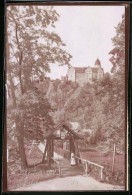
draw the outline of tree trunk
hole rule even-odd
[[[16,127],[17,141],[18,141],[19,153],[21,161],[21,168],[23,169],[27,168],[27,164],[25,152],[23,139],[23,135],[21,134],[19,129],[21,128],[16,124],[18,124],[19,118],[20,117],[16,116],[15,121]],[[14,84],[12,80],[11,74],[9,72],[10,84],[12,86],[10,86],[12,97],[11,96],[12,100],[14,109],[17,109],[16,99],[15,92],[15,88]],[[22,130],[21,133],[23,130],[22,128]]]
[[[20,131],[19,133],[19,128],[17,124],[19,120],[19,118],[20,117],[16,116],[15,121],[16,127],[17,141],[18,141],[19,153],[21,161],[21,168],[23,169],[27,168],[27,164],[25,152],[23,140],[23,135],[21,135]],[[15,88],[14,84],[12,80],[11,74],[9,74],[10,82],[10,86],[11,84],[10,88],[12,96],[11,99],[12,97],[13,106],[16,110],[17,109],[16,100],[15,92]],[[22,130],[23,132],[23,129]]]
[[[28,166],[25,153],[24,145],[23,141],[23,137],[20,135],[18,135],[17,138],[19,149],[19,153],[21,161],[21,169],[26,169]]]
[[[9,98],[12,98],[12,102],[14,109],[18,110],[17,109],[17,103],[15,91],[15,88],[11,72],[9,64],[10,54],[8,37],[8,33],[7,31],[6,44],[6,64],[7,72],[9,77],[8,78],[10,82],[11,97]],[[21,168],[23,169],[27,168],[27,164],[25,152],[24,145],[24,140],[23,140],[24,138],[22,134],[21,134],[23,130],[23,128],[21,132],[20,133],[20,129],[18,125],[17,126],[19,119],[19,117],[17,116],[15,117],[16,131],[16,135],[18,143],[19,151],[19,153],[21,161]],[[21,52],[20,61],[21,59],[20,64],[22,60],[22,54]],[[7,82],[7,75],[6,77],[6,84]],[[22,90],[22,85],[21,87],[21,92]],[[17,34],[17,30],[16,28],[16,32]]]

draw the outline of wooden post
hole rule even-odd
[[[101,181],[103,178],[103,168],[101,166]]]
[[[113,157],[112,168],[112,175],[114,172],[115,160],[116,147],[114,143],[114,145]]]
[[[52,154],[52,140],[49,140],[49,167],[51,164],[52,158],[51,160]]]
[[[88,163],[86,161],[86,169],[85,167],[86,177],[88,174]]]
[[[70,141],[70,152],[75,154],[75,149],[74,140],[71,134]]]
[[[74,142],[76,151],[75,155],[80,158],[79,150],[78,146],[76,142]],[[78,159],[76,161],[78,165],[80,163],[81,165],[81,161],[82,160]]]
[[[71,136],[69,140],[70,144],[70,159],[71,157],[72,149],[72,145]]]
[[[47,154],[48,166],[52,165],[51,164],[51,140],[47,140],[48,147],[47,152]]]
[[[61,167],[59,162],[59,176],[61,176]]]
[[[46,144],[43,156],[42,161],[43,164],[45,160],[45,156],[47,151],[47,147],[48,145],[46,141]]]
[[[47,138],[47,161],[49,165],[49,140]]]
[[[54,147],[53,149],[54,146],[53,143],[54,145],[53,140],[52,138],[50,141],[50,144],[51,156],[53,158],[54,151],[53,152]],[[53,159],[52,160],[51,158],[51,162],[53,162]]]

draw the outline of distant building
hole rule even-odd
[[[81,85],[83,85],[85,83],[91,82],[97,80],[99,80],[103,78],[104,72],[103,67],[102,69],[100,61],[98,58],[95,62],[94,67],[89,67],[91,66],[85,67],[71,67],[68,71],[68,76],[67,74],[68,80],[74,81],[72,82],[77,82]]]

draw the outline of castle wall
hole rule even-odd
[[[97,73],[93,73],[92,76],[93,79],[97,79],[97,75],[99,75]]]
[[[103,78],[103,76],[104,74],[102,69],[99,69],[98,72],[97,78],[98,80]]]
[[[75,69],[71,67],[68,71],[68,80],[70,80],[74,82],[75,82]]]
[[[87,82],[86,77],[86,73],[77,73],[75,74],[76,76],[76,82],[77,82],[81,85],[82,85]]]
[[[103,77],[103,73],[98,73],[98,79],[102,79]]]
[[[89,72],[86,74],[87,78],[87,82],[91,81],[92,79],[92,74],[93,73]]]
[[[103,69],[102,69],[100,64],[96,64],[95,63],[94,68],[91,68],[89,65],[85,70],[83,66],[82,70],[81,68],[79,69],[72,67],[68,70],[68,80],[70,80],[74,82],[78,82],[81,86],[85,83],[91,82],[93,80],[99,80],[103,78],[104,74],[104,73]]]
[[[92,71],[91,67],[88,67],[86,71],[84,72],[86,72],[85,76],[86,80],[86,82],[88,82],[92,81]]]

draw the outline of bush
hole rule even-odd
[[[45,180],[50,179],[54,177],[55,177],[55,172],[48,172],[48,171],[44,173],[41,169],[38,169],[37,172],[32,169],[32,170],[30,169],[25,170],[28,172],[24,172],[24,171],[18,174],[14,174],[10,176],[9,174],[8,179],[8,191],[11,191],[18,188],[23,187],[24,187],[30,184],[34,184]]]
[[[111,167],[109,166],[105,166],[103,172],[103,177],[104,181],[108,182],[108,183],[120,185],[125,185],[125,175],[122,171],[118,170],[115,170],[113,174],[112,173]]]

